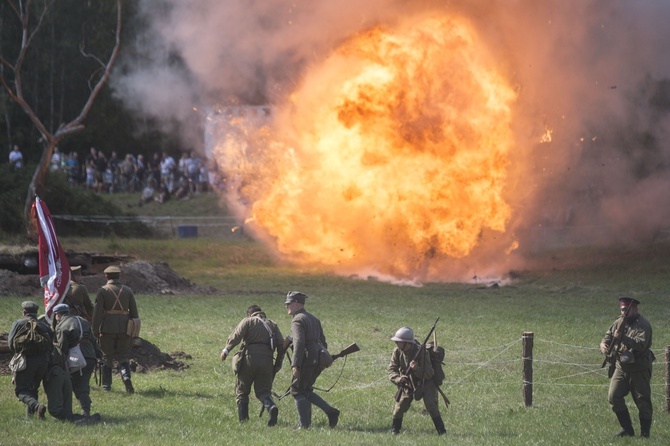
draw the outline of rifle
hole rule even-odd
[[[360,351],[360,347],[355,343],[352,343],[344,349],[338,353],[334,355],[332,355],[332,359],[335,360],[339,358],[344,357],[350,354]]]
[[[616,357],[619,352],[620,346],[623,338],[624,332],[624,325],[626,321],[627,317],[632,305],[629,305],[623,315],[621,324],[617,330],[619,336],[613,337],[606,353],[606,355],[601,367],[602,369],[609,361],[610,365],[608,371],[608,378],[611,378],[614,372],[616,365]]]
[[[436,327],[437,322],[439,321],[439,317],[438,317],[432,327],[425,339],[412,359],[408,363],[406,368],[402,376],[409,377],[411,370],[411,362],[416,361],[425,350],[426,345]],[[398,402],[401,398],[403,391],[407,386],[407,384],[402,384],[398,386],[398,389],[395,395],[395,401]],[[410,386],[408,390],[412,390]]]

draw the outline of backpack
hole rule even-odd
[[[426,344],[426,349],[428,350],[432,366],[434,370],[433,381],[438,388],[443,382],[445,378],[445,374],[442,366],[444,365],[445,352],[444,348],[439,346],[435,348],[434,343],[430,342]]]
[[[13,340],[13,345],[12,346],[15,352],[19,353],[21,352],[29,356],[50,351],[53,349],[53,343],[48,333],[42,333],[43,329],[38,329],[38,322],[34,319],[28,319],[27,323],[18,328]]]

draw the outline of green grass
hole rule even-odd
[[[166,261],[174,270],[198,284],[217,286],[224,294],[216,296],[137,296],[144,337],[165,352],[182,351],[192,355],[187,371],[164,371],[133,375],[137,394],[127,397],[117,376],[111,394],[93,389],[93,409],[101,413],[105,423],[81,429],[49,419],[45,422],[25,419],[23,406],[14,396],[9,376],[0,376],[0,444],[192,445],[231,444],[332,444],[375,445],[379,444],[544,445],[639,444],[640,438],[613,440],[618,425],[606,399],[608,381],[596,346],[618,312],[616,296],[630,293],[642,301],[641,311],[654,326],[654,350],[658,358],[653,377],[654,424],[649,445],[666,445],[670,437],[669,415],[664,412],[663,347],[670,344],[670,310],[668,306],[667,247],[658,246],[644,252],[630,251],[605,253],[563,251],[538,259],[534,271],[521,271],[513,284],[496,289],[474,284],[429,283],[421,287],[402,287],[376,281],[358,281],[317,272],[302,272],[276,262],[262,246],[246,240],[233,242],[200,238],[156,241],[61,239],[64,248],[130,254],[147,261]],[[311,431],[296,431],[297,415],[291,397],[281,400],[279,426],[271,429],[257,416],[260,405],[252,399],[250,423],[238,425],[233,387],[235,379],[228,362],[223,363],[217,358],[228,336],[250,304],[259,304],[287,335],[290,321],[283,307],[284,292],[294,288],[310,294],[306,307],[321,319],[331,350],[336,351],[355,341],[362,350],[324,372],[316,384],[326,389],[340,377],[335,389],[321,395],[342,411],[339,427],[328,430],[326,417],[315,408]],[[421,402],[414,403],[403,424],[404,432],[395,438],[389,434],[394,387],[385,376],[393,345],[389,339],[398,327],[409,324],[422,339],[438,315],[437,341],[447,349],[445,390],[453,404],[443,414],[448,434],[438,438]],[[533,407],[524,407],[521,378],[521,335],[528,330],[535,334]],[[0,324],[6,332],[19,313],[21,297],[0,297]],[[275,389],[281,395],[291,381],[287,367],[278,374]],[[637,427],[637,410],[629,403]]]

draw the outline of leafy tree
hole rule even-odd
[[[35,195],[43,194],[46,176],[54,148],[66,137],[84,129],[84,122],[101,90],[107,81],[119,53],[121,41],[121,28],[123,15],[122,0],[84,1],[78,0],[7,0],[3,11],[0,59],[0,101],[5,95],[21,108],[41,137],[42,153],[29,185],[23,209],[24,224],[29,236],[34,237],[34,228],[30,221],[30,209]],[[77,47],[83,62],[75,65],[64,53]],[[95,20],[88,20],[86,8],[96,8]],[[112,21],[99,20],[100,16],[115,17],[114,25],[108,26]],[[66,107],[67,100],[78,105],[71,108]],[[40,67],[50,67],[46,74]],[[14,46],[6,45],[10,40]]]

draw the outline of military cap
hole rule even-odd
[[[36,314],[39,309],[39,305],[31,301],[23,301],[21,305],[22,310],[24,310],[28,313],[32,314]]]
[[[628,297],[621,297],[617,300],[619,300],[619,304],[621,308],[625,308],[626,307],[631,306],[635,307],[641,303],[636,299]]]
[[[296,303],[305,304],[305,300],[308,296],[298,291],[289,291],[287,294],[285,304]]]
[[[53,310],[53,313],[56,314],[68,314],[69,312],[69,307],[67,304],[63,303],[56,305]]]
[[[105,274],[120,274],[121,272],[120,268],[117,266],[108,266],[104,271]]]

